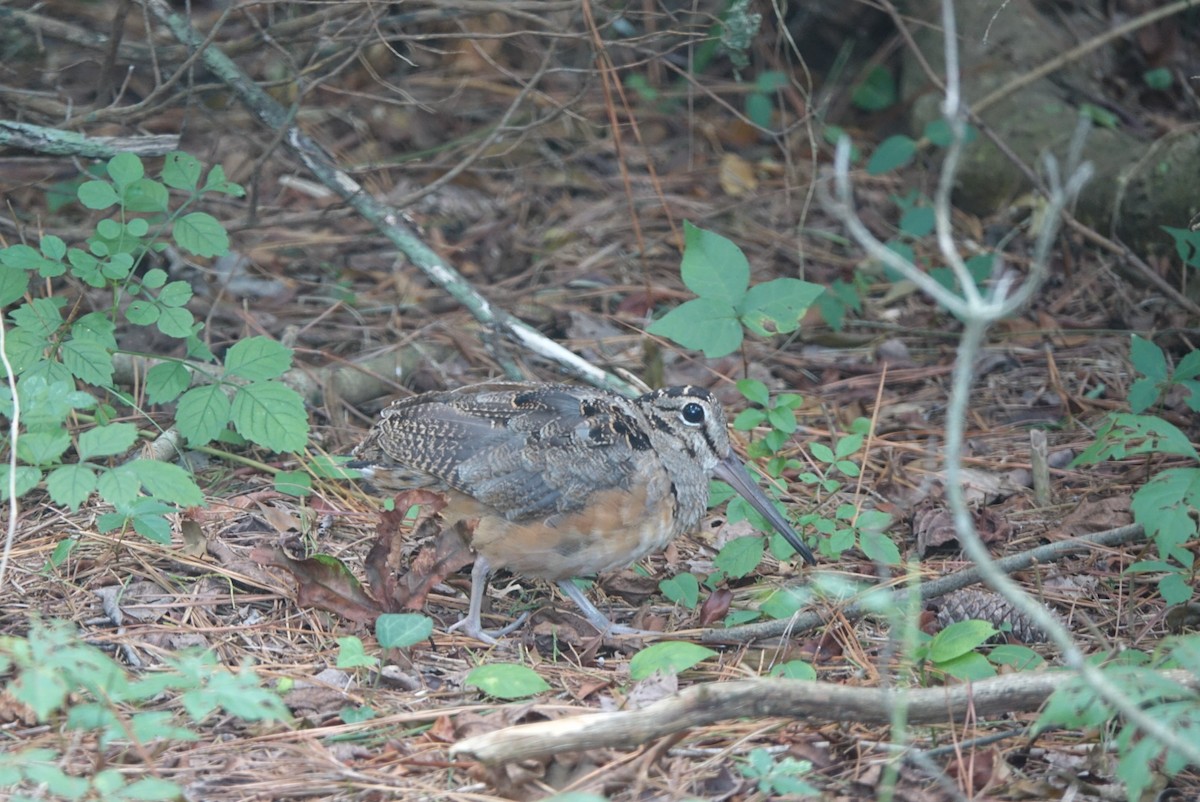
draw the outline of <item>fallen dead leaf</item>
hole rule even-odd
[[[721,159],[718,170],[719,182],[723,191],[728,195],[734,197],[739,197],[752,192],[757,189],[758,183],[753,166],[739,155],[732,153],[726,153]]]
[[[297,582],[297,604],[306,607],[314,607],[339,614],[348,619],[360,623],[371,623],[383,610],[379,604],[366,593],[358,581],[343,563],[327,555],[319,555],[299,560],[291,558],[279,547],[257,547],[251,551],[251,559],[260,564],[282,568],[290,572]]]

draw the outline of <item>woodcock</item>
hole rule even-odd
[[[526,577],[555,581],[602,633],[646,634],[612,622],[593,605],[570,578],[624,567],[698,526],[706,510],[710,475],[726,481],[766,518],[810,564],[815,556],[755,484],[731,449],[725,412],[707,390],[691,386],[669,387],[630,399],[605,391],[562,384],[494,383],[422,394],[392,403],[353,454],[352,466],[379,489],[430,488],[447,494],[446,523],[477,520],[470,543],[475,555],[468,615],[453,627],[490,644],[496,638],[481,627],[481,607],[488,577],[493,570],[506,569]]]

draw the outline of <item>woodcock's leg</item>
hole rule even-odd
[[[466,634],[492,646],[498,643],[498,638],[503,637],[521,626],[528,617],[528,613],[521,614],[516,621],[490,634],[482,626],[482,604],[491,568],[484,556],[477,555],[472,569],[469,607],[467,616],[447,629],[448,632],[460,629]]]
[[[639,629],[614,623],[605,616],[586,596],[573,580],[558,580],[557,585],[580,609],[590,624],[603,634],[626,635],[660,635],[664,633]]]

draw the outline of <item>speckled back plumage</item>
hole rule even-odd
[[[674,535],[696,526],[705,510],[712,467],[730,452],[722,408],[705,389],[692,387],[666,388],[630,400],[604,391],[562,384],[491,383],[402,399],[384,410],[381,419],[353,454],[355,461],[371,467],[370,481],[383,488],[425,486],[452,488],[484,504],[510,521],[523,523],[584,510],[593,494],[612,489],[629,490],[638,483],[663,484],[659,494],[670,494],[676,510]],[[702,403],[704,414],[697,424],[685,424],[680,415],[688,403]]]

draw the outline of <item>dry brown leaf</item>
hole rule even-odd
[[[314,607],[339,614],[348,619],[360,623],[370,623],[383,611],[375,600],[368,596],[358,581],[339,560],[323,555],[298,560],[290,557],[279,547],[257,547],[251,551],[251,559],[260,564],[282,568],[290,572],[297,582],[297,604],[306,607]]]
[[[752,192],[757,189],[758,184],[753,165],[735,153],[726,153],[721,159],[718,170],[719,182],[723,191],[728,195],[734,197],[739,197]]]
[[[1092,533],[1126,525],[1132,522],[1132,516],[1130,512],[1130,495],[1120,495],[1097,499],[1087,499],[1065,516],[1060,523],[1060,529],[1063,533],[1074,536]]]
[[[732,603],[733,595],[729,589],[723,587],[716,589],[709,594],[702,604],[699,613],[699,626],[704,627],[712,626],[715,622],[723,620],[728,613]]]

